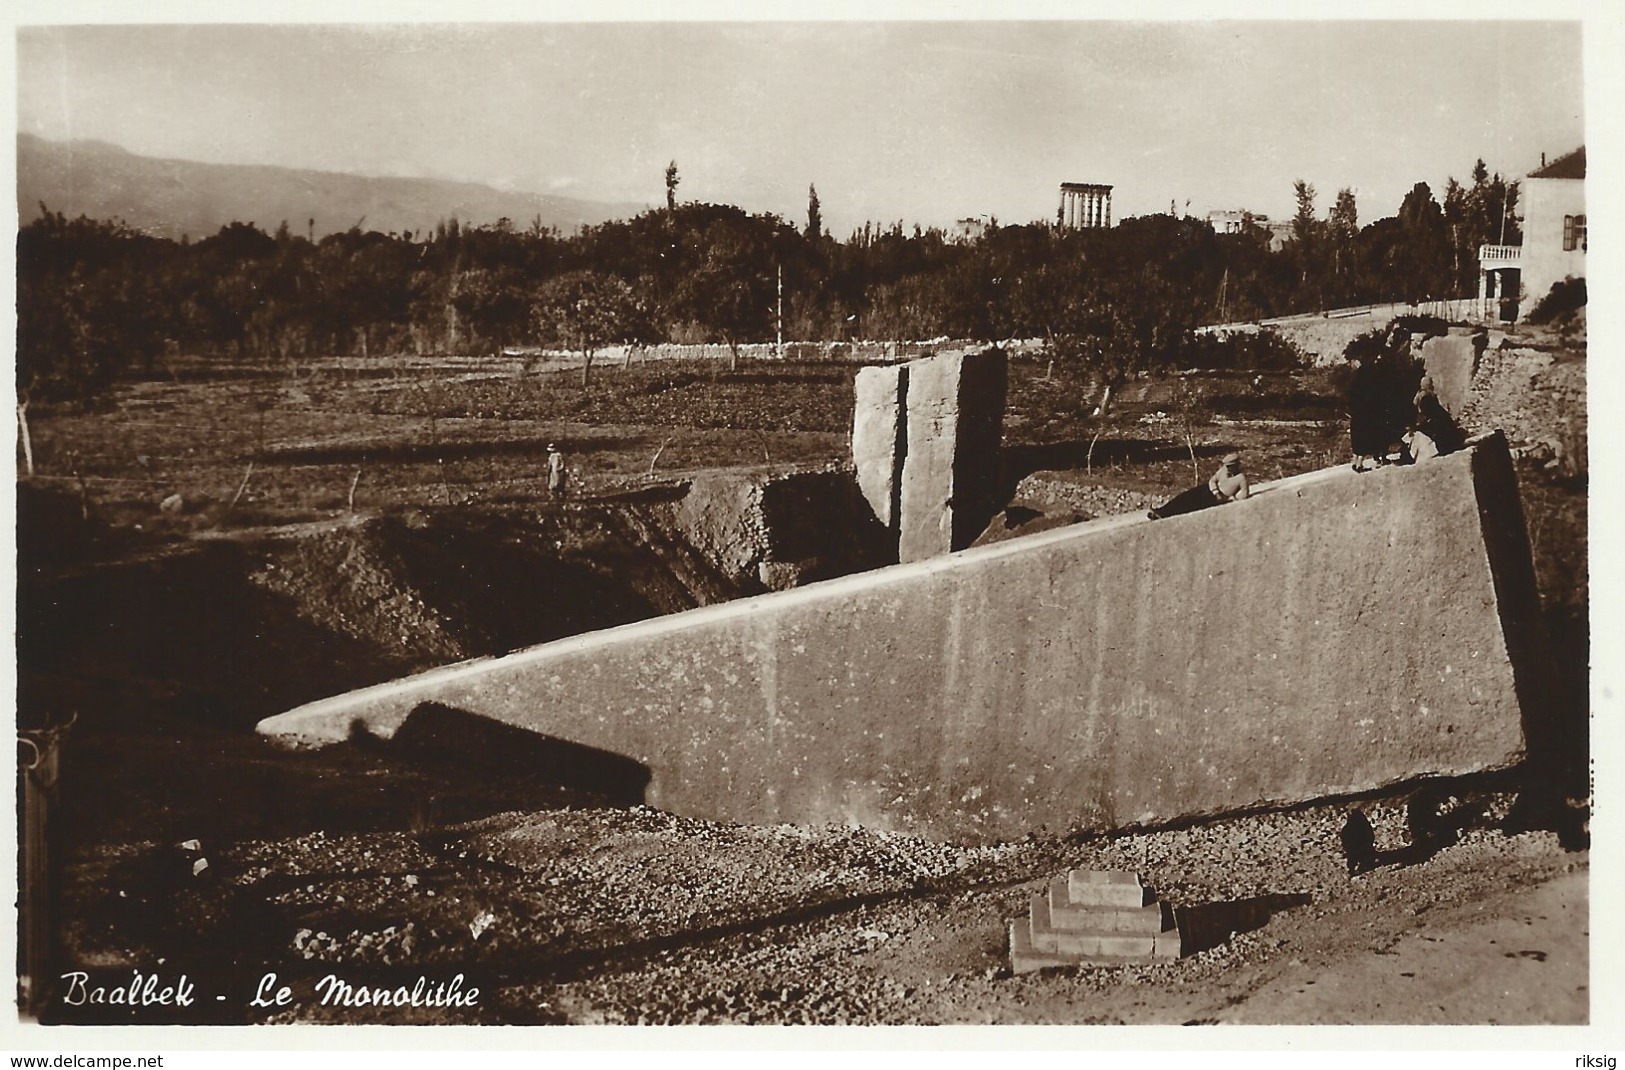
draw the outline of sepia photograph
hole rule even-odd
[[[34,13],[15,23],[16,1022],[32,1046],[72,1045],[76,1026],[1591,1026],[1613,1014],[1593,998],[1590,853],[1593,798],[1587,310],[1587,76],[1594,24],[1583,19],[900,17],[442,21],[89,22]]]

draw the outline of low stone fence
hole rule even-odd
[[[1334,365],[1341,361],[1348,344],[1360,334],[1387,326],[1402,315],[1432,315],[1450,322],[1477,322],[1480,318],[1479,302],[1472,299],[1451,299],[1410,304],[1392,303],[1352,307],[1324,312],[1268,319],[1254,322],[1209,325],[1197,329],[1196,334],[1223,337],[1233,334],[1247,334],[1269,331],[1294,344],[1317,366]]]
[[[1041,339],[1011,339],[992,343],[974,340],[942,338],[924,341],[784,342],[781,346],[774,343],[748,343],[739,345],[738,355],[741,362],[778,360],[846,362],[865,364],[879,364],[905,361],[946,352],[977,352],[994,345],[1012,355],[1036,353],[1045,345]],[[730,347],[721,343],[703,344],[663,343],[632,348],[633,362],[648,360],[730,360]],[[580,360],[579,352],[531,347],[509,347],[503,351],[506,356],[561,360]],[[623,362],[627,355],[627,346],[611,346],[595,352],[595,364]]]

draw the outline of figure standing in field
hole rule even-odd
[[[1249,483],[1243,471],[1239,454],[1232,452],[1224,457],[1221,466],[1207,482],[1182,492],[1147,514],[1153,520],[1192,512],[1233,501],[1245,499],[1250,495]]]
[[[1356,471],[1366,471],[1391,462],[1392,447],[1413,424],[1415,409],[1413,401],[1422,370],[1409,351],[1410,334],[1404,328],[1395,327],[1386,336],[1374,331],[1354,339],[1344,353],[1351,373],[1348,384],[1348,409],[1351,447]]]
[[[1349,390],[1348,412],[1350,424],[1351,451],[1355,459],[1354,464],[1357,469],[1373,468],[1390,440],[1384,425],[1384,406],[1382,386],[1378,370],[1372,360],[1357,358],[1347,360],[1352,372]]]
[[[547,485],[550,496],[556,499],[564,497],[566,492],[567,475],[564,455],[558,449],[555,444],[551,443],[548,445],[547,464]]]

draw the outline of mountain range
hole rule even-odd
[[[122,221],[132,229],[172,239],[208,237],[230,222],[250,222],[271,233],[285,220],[296,234],[313,231],[316,238],[355,226],[382,232],[422,232],[454,217],[465,225],[485,225],[506,218],[523,230],[539,219],[543,226],[571,233],[581,226],[637,215],[647,205],[607,203],[499,189],[479,184],[425,178],[377,177],[261,165],[219,164],[141,156],[109,143],[89,140],[55,141],[20,133],[17,139],[17,194],[20,226],[40,217],[41,205],[68,216]]]

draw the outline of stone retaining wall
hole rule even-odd
[[[739,361],[770,361],[780,359],[803,361],[839,361],[867,364],[893,363],[946,352],[975,352],[986,348],[988,343],[964,339],[941,338],[927,341],[788,341],[779,346],[772,343],[743,343],[738,348]],[[661,343],[634,348],[632,355],[633,362],[652,360],[729,360],[731,354],[728,346],[720,343],[701,344]],[[505,348],[507,356],[579,360],[580,352],[519,346]],[[998,342],[999,347],[1011,354],[1030,354],[1039,352],[1044,346],[1043,339],[1013,339]],[[625,361],[627,346],[609,346],[595,352],[595,366]]]

